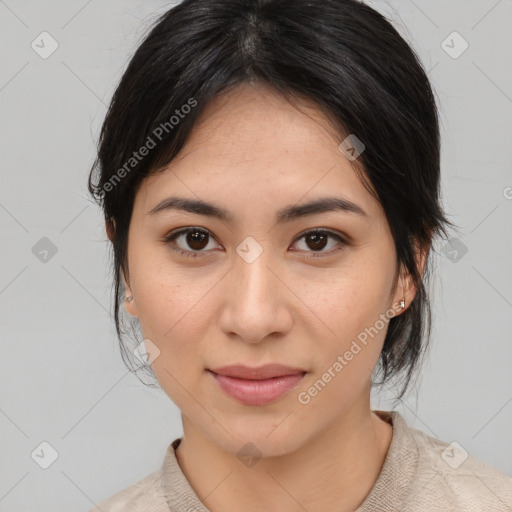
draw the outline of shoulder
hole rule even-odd
[[[503,511],[512,511],[512,478],[493,467],[472,456],[457,442],[448,443],[430,436],[420,430],[407,426],[402,418],[395,414],[392,420],[401,424],[401,434],[406,436],[413,449],[417,450],[416,468],[406,498],[407,510],[425,510],[425,506],[432,507],[427,510]]]
[[[100,503],[88,512],[120,512],[128,510],[131,512],[169,512],[169,510],[162,487],[162,471],[161,469],[152,473]]]

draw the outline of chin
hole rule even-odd
[[[215,438],[211,439],[226,452],[230,453],[239,457],[246,455],[251,456],[251,449],[257,457],[276,457],[289,454],[300,448],[303,441],[299,438],[298,433],[293,431],[294,426],[292,422],[286,426],[288,419],[281,423],[286,414],[279,414],[280,419],[271,421],[255,421],[254,416],[241,419],[235,423],[231,423],[227,421],[222,423],[231,435],[231,436],[222,429],[216,431]]]
[[[290,454],[300,447],[293,440],[287,439],[277,436],[273,439],[264,435],[257,436],[245,435],[247,436],[236,437],[222,440],[220,445],[223,450],[239,458],[243,462],[248,460],[250,465],[251,458],[259,459],[264,458],[278,457]]]

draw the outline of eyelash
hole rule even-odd
[[[339,248],[326,253],[322,253],[311,251],[307,251],[313,254],[310,256],[305,256],[305,258],[316,258],[329,256],[342,250],[344,246],[348,245],[348,242],[335,232],[328,229],[320,229],[316,228],[305,232],[298,236],[294,242],[294,243],[308,235],[315,234],[325,234],[337,240],[341,245]],[[207,230],[197,227],[189,227],[191,228],[182,229],[176,232],[172,232],[163,238],[163,241],[168,244],[173,241],[182,234],[187,234],[191,232],[199,232],[208,235],[214,239],[213,235]],[[186,251],[179,248],[171,247],[172,250],[185,257],[203,257],[204,251]]]

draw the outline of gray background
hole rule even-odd
[[[122,365],[111,317],[111,288],[108,245],[101,214],[86,194],[86,179],[93,160],[98,131],[115,86],[129,58],[154,19],[173,4],[165,1],[108,0],[70,1],[0,0],[0,86],[1,160],[0,223],[3,244],[0,271],[0,324],[2,328],[2,356],[0,360],[0,511],[82,511],[159,468],[169,442],[182,434],[179,411],[162,391],[146,388]],[[417,388],[397,408],[411,425],[448,442],[457,441],[468,452],[512,476],[512,313],[512,174],[511,170],[512,110],[511,44],[512,2],[508,0],[451,1],[395,0],[368,3],[391,17],[396,27],[418,52],[439,95],[443,136],[442,164],[444,204],[452,220],[462,228],[449,247],[438,247],[435,262],[439,277],[435,280],[433,346]],[[45,60],[30,45],[46,30],[60,46]],[[30,457],[35,449],[42,460],[52,452],[39,446],[46,440],[59,455],[49,469],[43,469]],[[470,47],[455,59],[464,42],[449,34],[456,31]],[[386,392],[373,408],[390,408]],[[56,248],[56,254],[38,252],[48,246],[47,237]]]

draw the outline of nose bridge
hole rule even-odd
[[[279,287],[279,281],[271,270],[272,264],[270,250],[264,250],[262,246],[253,239],[247,239],[238,246],[228,293],[224,303],[224,310],[221,316],[222,320],[222,329],[227,333],[235,333],[247,341],[257,342],[269,334],[289,328],[290,317],[281,301],[282,297]]]
[[[238,298],[241,304],[245,303],[249,306],[253,306],[265,303],[269,303],[270,295],[270,291],[275,277],[269,268],[270,263],[268,255],[262,253],[252,261],[246,261],[241,257],[236,263],[235,275],[239,283],[239,294]]]
[[[252,293],[258,294],[260,289],[268,285],[269,276],[267,274],[271,273],[268,267],[271,263],[270,252],[268,245],[264,247],[265,241],[260,238],[258,242],[253,236],[247,236],[236,248],[236,254],[234,264],[236,277],[248,287]]]

